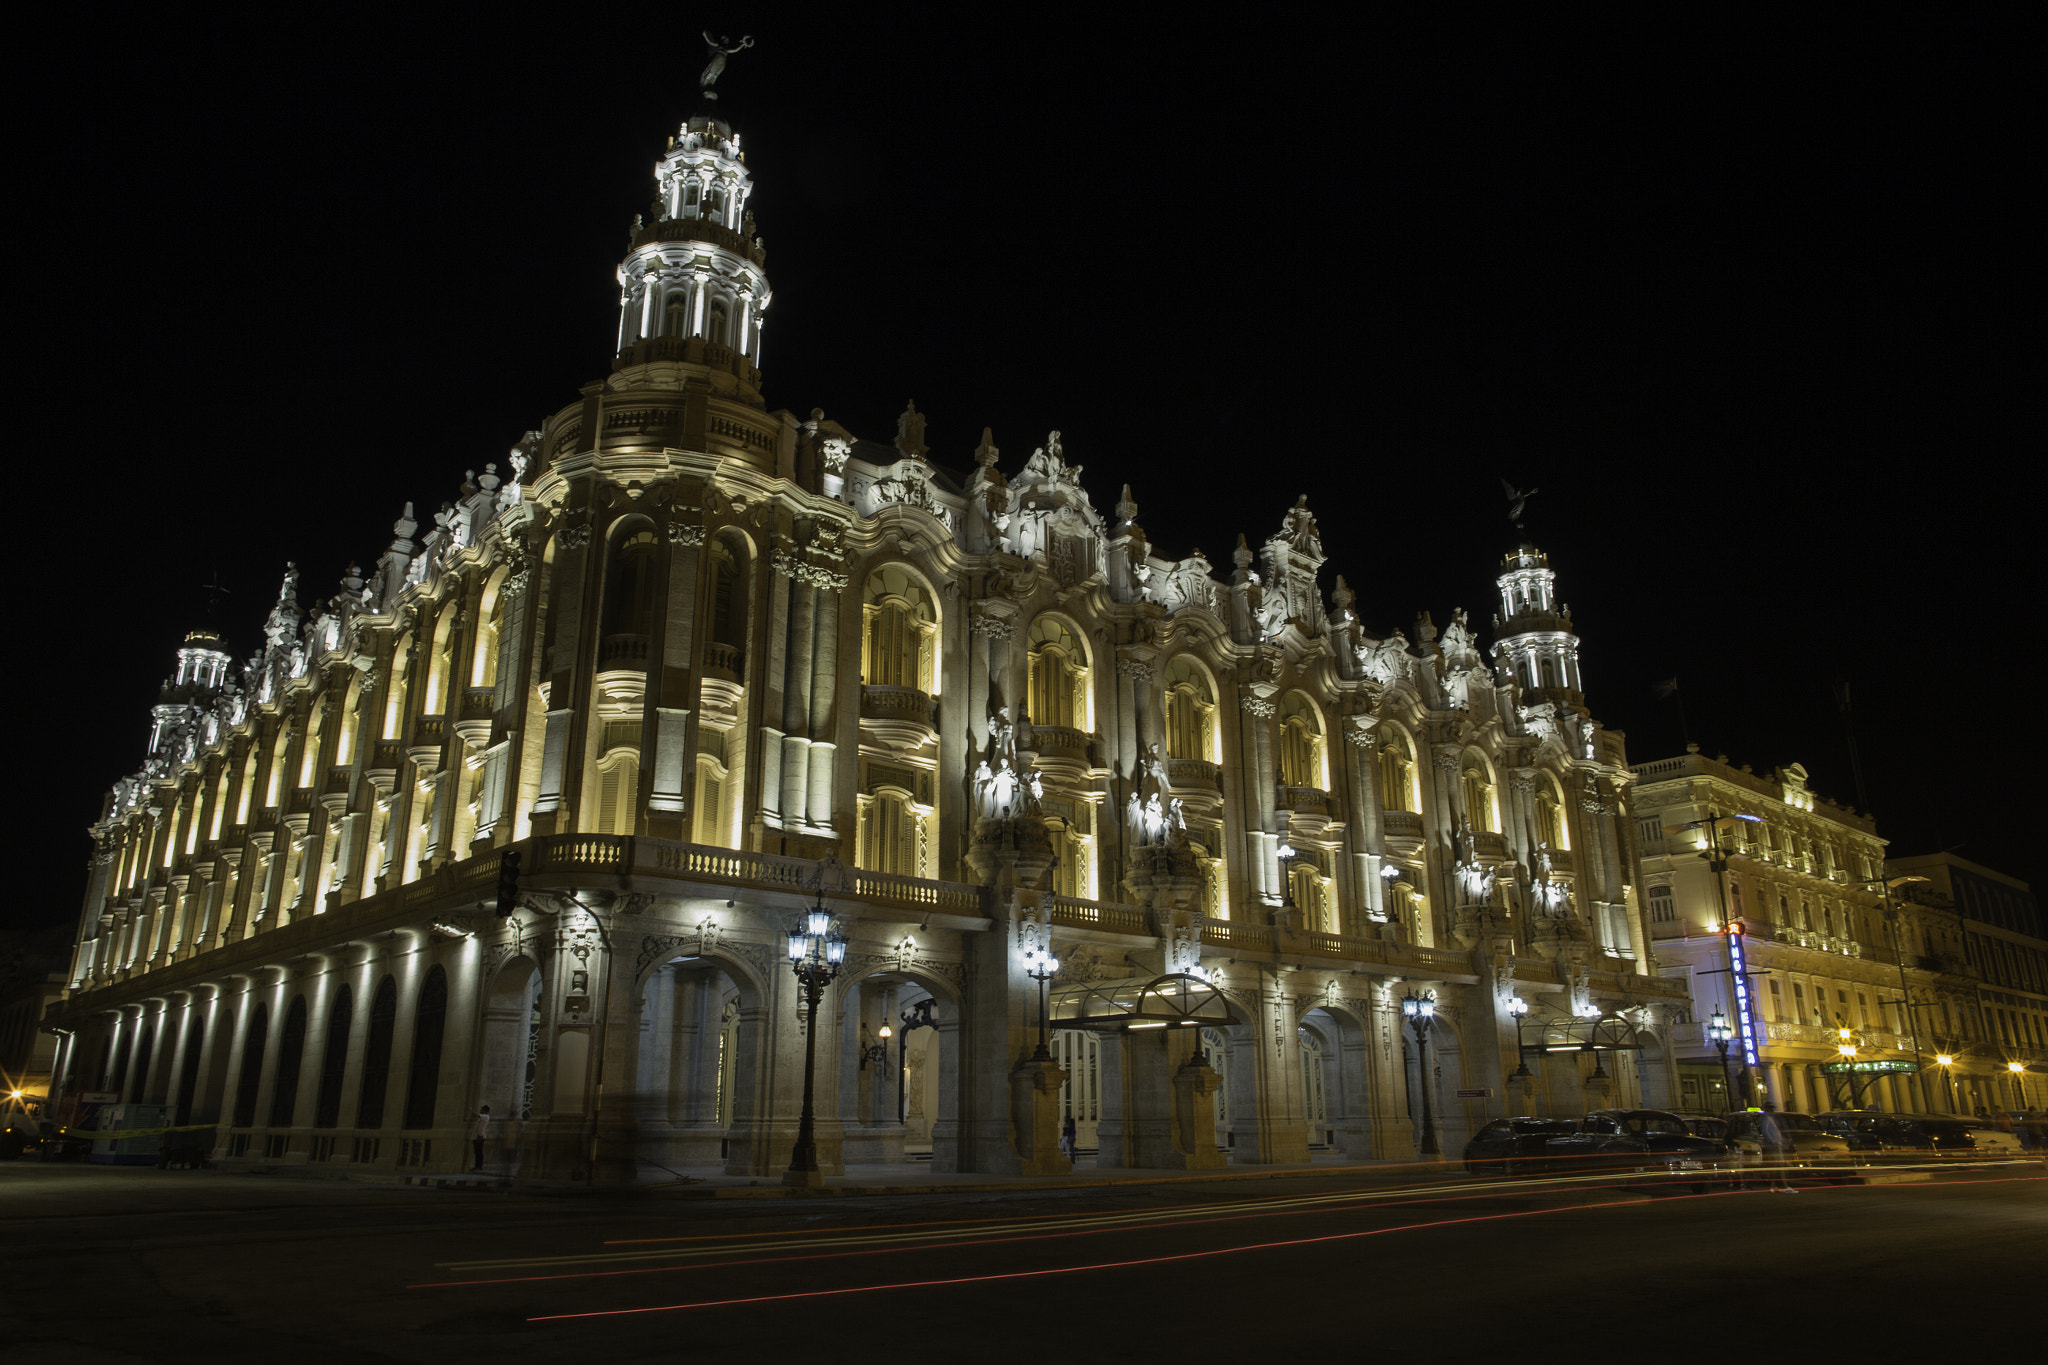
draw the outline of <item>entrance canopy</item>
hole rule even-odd
[[[1048,996],[1049,1021],[1053,1027],[1106,1032],[1165,1027],[1226,1026],[1233,1022],[1227,1003],[1210,983],[1192,974],[1172,974],[1150,979],[1135,977],[1054,986]]]
[[[1589,1017],[1562,1015],[1531,1026],[1538,1040],[1522,1045],[1525,1052],[1542,1052],[1640,1050],[1641,1045],[1634,1040],[1635,1026],[1623,1018],[1613,1016]]]

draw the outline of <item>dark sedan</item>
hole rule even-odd
[[[1868,1152],[1902,1154],[1974,1155],[1978,1145],[1973,1134],[1965,1124],[1953,1119],[1860,1112],[1835,1112],[1820,1115],[1821,1126],[1844,1137],[1852,1146]]]
[[[1576,1133],[1578,1124],[1573,1120],[1526,1117],[1496,1119],[1482,1127],[1467,1144],[1464,1153],[1464,1168],[1471,1174],[1500,1174],[1530,1169],[1540,1164],[1546,1142],[1552,1138]]]
[[[1572,1133],[1547,1140],[1544,1151],[1544,1164],[1550,1171],[1575,1173],[1642,1172],[1683,1181],[1695,1180],[1729,1165],[1724,1142],[1694,1135],[1680,1117],[1664,1111],[1637,1109],[1612,1109],[1589,1112]]]

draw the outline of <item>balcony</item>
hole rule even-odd
[[[1221,767],[1217,764],[1197,759],[1172,758],[1167,760],[1168,784],[1175,789],[1192,789],[1204,792],[1219,792]]]
[[[1475,830],[1472,835],[1475,856],[1484,861],[1496,862],[1505,861],[1507,854],[1504,838],[1500,833],[1483,830]]]
[[[916,689],[898,686],[866,684],[862,688],[860,712],[863,732],[875,738],[885,747],[897,752],[911,752],[926,746],[936,735],[935,703],[932,697]]]
[[[1425,838],[1422,817],[1416,812],[1387,810],[1381,816],[1385,845],[1388,851],[1408,855],[1421,851]]]
[[[1324,790],[1307,787],[1280,786],[1275,794],[1278,807],[1300,814],[1305,814],[1323,818],[1329,818],[1331,803],[1329,794]]]
[[[1034,724],[1028,728],[1028,747],[1037,756],[1038,766],[1049,771],[1064,770],[1069,776],[1077,778],[1092,766],[1091,736],[1073,727]],[[1020,735],[1020,748],[1025,747],[1025,737]]]
[[[646,635],[621,634],[603,637],[599,643],[598,666],[599,671],[623,670],[645,672],[649,651],[649,640]]]
[[[709,642],[704,646],[703,663],[705,675],[733,683],[739,683],[742,678],[741,655],[738,647],[716,642]]]
[[[467,721],[488,721],[492,718],[495,708],[496,688],[491,686],[469,687],[464,694],[462,708],[462,718]]]

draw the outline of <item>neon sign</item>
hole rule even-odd
[[[1743,1054],[1747,1066],[1755,1067],[1760,1065],[1757,1044],[1757,1035],[1748,984],[1743,943],[1743,926],[1739,923],[1729,923],[1726,931],[1736,1009]]]

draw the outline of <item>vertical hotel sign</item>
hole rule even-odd
[[[1731,969],[1731,977],[1743,1055],[1747,1067],[1758,1067],[1760,1063],[1758,1052],[1758,1035],[1747,971],[1743,925],[1732,921],[1725,929]]]

